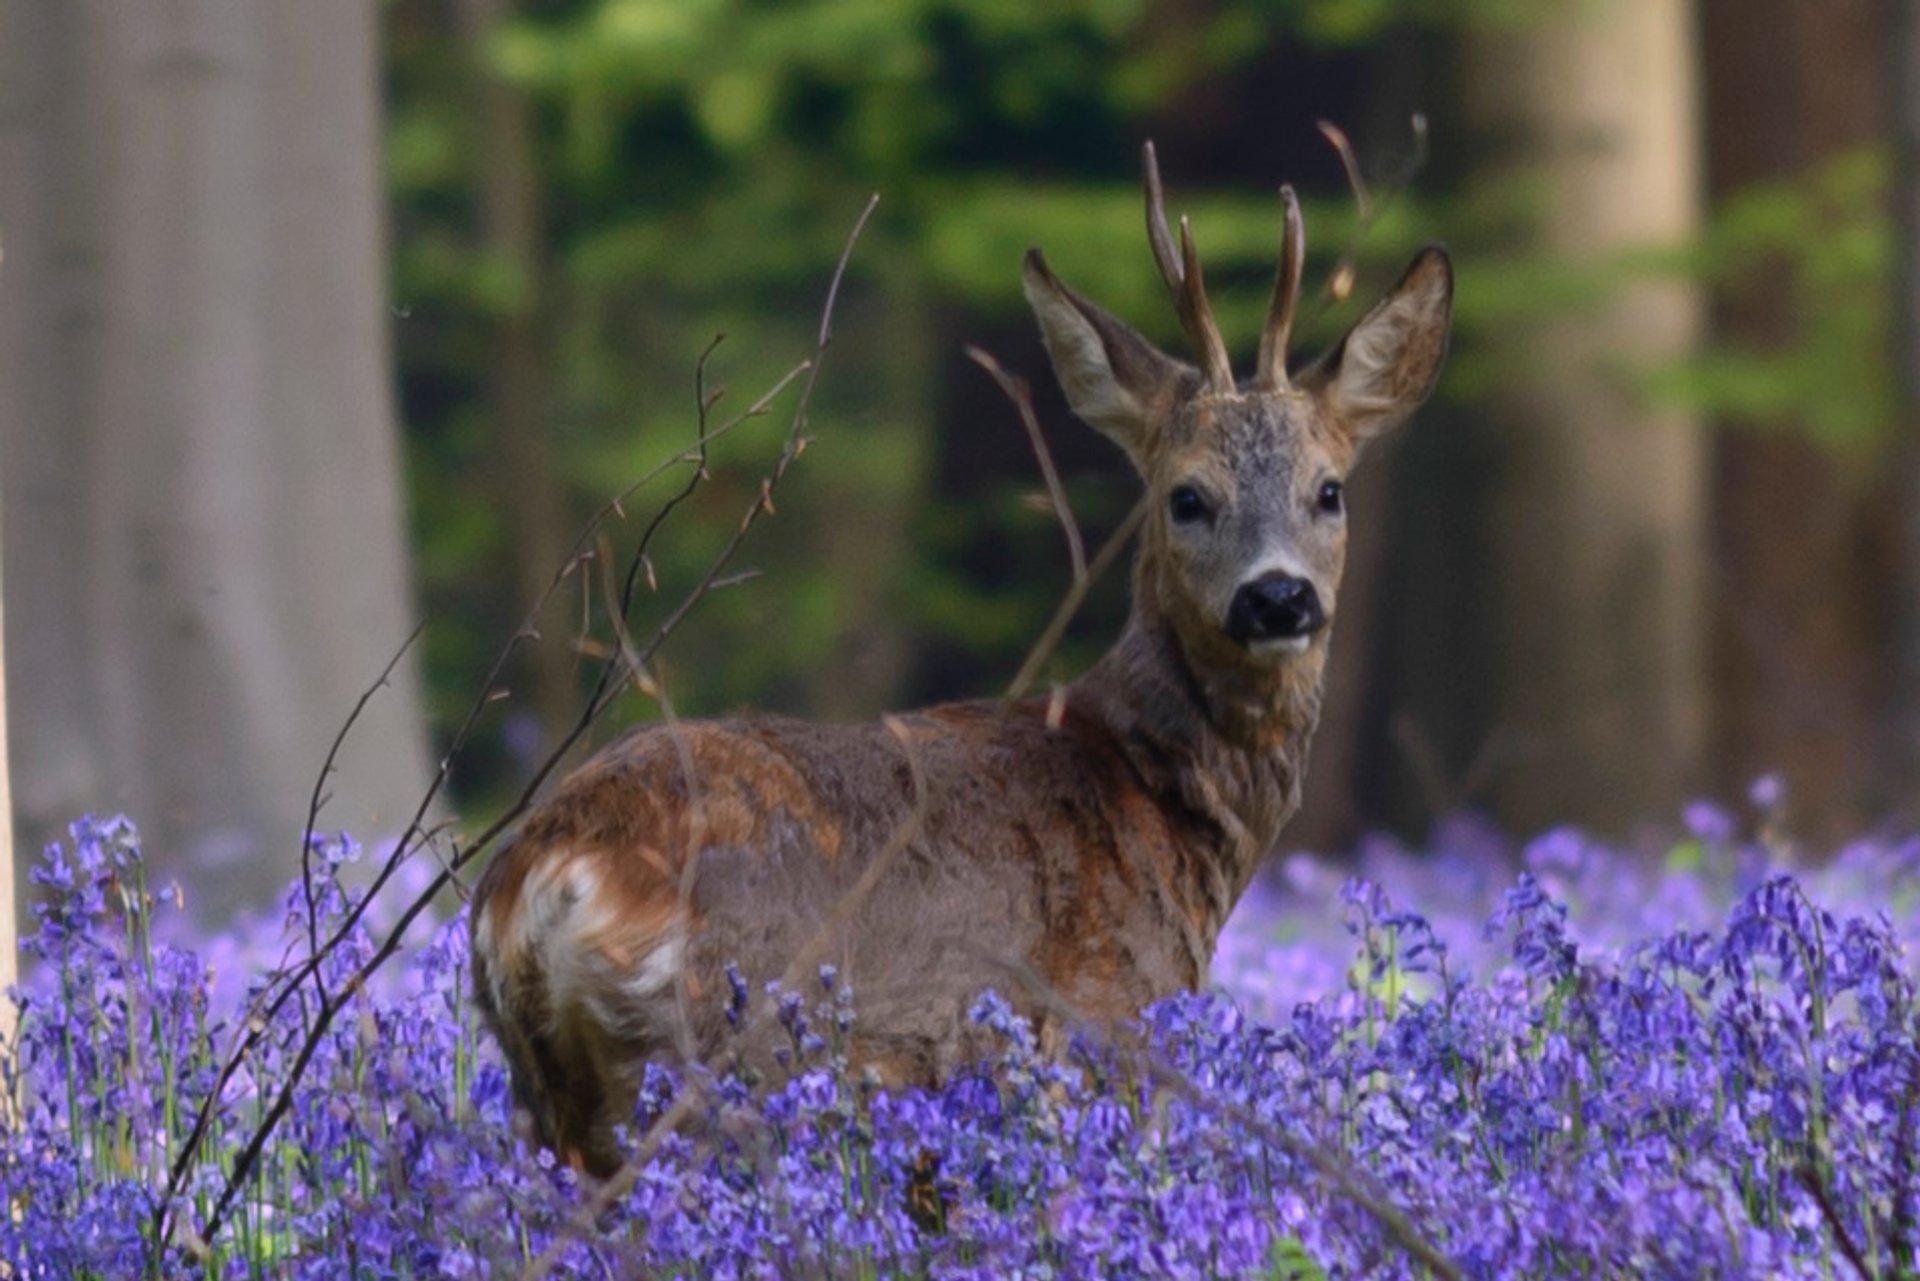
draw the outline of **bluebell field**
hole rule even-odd
[[[329,1032],[233,1221],[208,1242],[193,1235],[287,1066],[303,1024],[293,1008],[236,1077],[175,1216],[185,1229],[161,1256],[148,1235],[166,1173],[267,968],[305,945],[303,900],[215,941],[189,937],[174,895],[147,887],[134,829],[123,820],[84,821],[33,872],[42,891],[14,1044],[6,1048],[0,1162],[0,1275],[15,1277],[511,1277],[551,1250],[559,1277],[1384,1277],[1436,1275],[1408,1251],[1414,1237],[1469,1277],[1915,1277],[1920,1185],[1914,1143],[1920,1059],[1911,947],[1920,935],[1920,840],[1866,839],[1795,878],[1765,790],[1737,814],[1700,804],[1664,856],[1609,849],[1565,830],[1514,848],[1482,824],[1450,822],[1420,851],[1374,842],[1340,865],[1298,857],[1257,884],[1223,940],[1214,992],[1170,1001],[1147,1014],[1142,1047],[1082,1046],[1063,1061],[1037,1056],[1029,1030],[989,996],[975,1016],[999,1033],[1000,1055],[935,1092],[879,1092],[836,1056],[860,1000],[830,969],[799,993],[751,995],[780,1012],[796,1071],[783,1082],[704,1081],[699,1123],[673,1130],[614,1209],[582,1219],[577,1178],[515,1137],[503,1067],[468,1002],[464,920],[456,916],[420,940]],[[321,910],[335,921],[350,903],[345,841],[323,846]],[[654,1072],[640,1106],[657,1115],[681,1084]],[[328,969],[335,984],[372,949],[359,934]]]

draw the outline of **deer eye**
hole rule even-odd
[[[1322,483],[1318,490],[1316,498],[1316,506],[1321,513],[1331,515],[1339,514],[1343,506],[1343,487],[1338,480],[1327,480]]]
[[[1171,491],[1168,502],[1170,518],[1177,524],[1187,524],[1207,518],[1210,514],[1210,508],[1205,499],[1192,486],[1181,486]]]

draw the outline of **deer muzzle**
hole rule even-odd
[[[1325,625],[1327,618],[1316,589],[1309,580],[1276,571],[1241,585],[1230,602],[1225,628],[1232,639],[1251,648],[1266,642],[1305,641]]]

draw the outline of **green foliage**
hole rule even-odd
[[[957,395],[979,377],[958,355],[961,342],[1027,343],[1020,371],[1043,383],[1018,289],[1018,258],[1040,243],[1062,275],[1155,338],[1178,347],[1178,331],[1142,242],[1137,146],[1176,120],[1195,138],[1197,113],[1225,133],[1217,152],[1263,154],[1278,127],[1320,168],[1285,174],[1304,187],[1311,285],[1354,252],[1359,280],[1348,295],[1314,293],[1299,329],[1302,348],[1332,341],[1422,241],[1444,238],[1459,265],[1456,343],[1442,395],[1468,404],[1500,387],[1516,346],[1505,340],[1550,315],[1604,304],[1622,282],[1676,275],[1780,290],[1804,321],[1789,341],[1765,351],[1718,349],[1658,369],[1630,371],[1649,391],[1713,416],[1806,423],[1823,441],[1855,442],[1885,431],[1882,285],[1892,247],[1880,207],[1886,175],[1882,156],[1837,163],[1814,180],[1746,194],[1717,218],[1700,245],[1571,265],[1529,247],[1542,192],[1526,177],[1499,189],[1427,175],[1413,194],[1388,201],[1363,239],[1335,160],[1310,133],[1325,95],[1301,97],[1283,125],[1264,114],[1275,100],[1275,68],[1309,85],[1317,74],[1366,102],[1389,87],[1343,88],[1378,48],[1432,40],[1468,20],[1525,21],[1539,8],[1519,0],[523,0],[500,31],[478,38],[431,0],[391,0],[387,151],[395,217],[394,291],[421,571],[429,617],[429,693],[443,727],[455,719],[500,639],[512,633],[526,594],[503,574],[523,535],[503,498],[514,486],[553,484],[561,490],[568,542],[585,514],[695,436],[695,362],[719,331],[709,383],[730,389],[714,412],[722,420],[746,405],[808,351],[831,264],[869,191],[882,205],[855,258],[814,412],[812,446],[743,564],[765,573],[705,606],[666,652],[665,674],[679,710],[694,715],[750,704],[837,715],[868,713],[908,697],[994,688],[1039,631],[1065,582],[1052,516],[1026,503],[1032,473],[1007,470],[1027,456],[1012,409],[997,400]],[[1264,161],[1257,181],[1229,181],[1205,146],[1168,153],[1173,211],[1189,213],[1223,328],[1243,349],[1256,331],[1280,228]],[[635,613],[643,634],[700,570],[751,500],[785,426],[792,397],[716,448],[713,478],[654,557],[661,587]],[[533,317],[538,334],[550,476],[504,475],[497,406],[489,402],[493,329]],[[488,238],[480,194],[498,157],[497,120],[485,109],[483,89],[504,82],[520,95],[533,149],[529,180],[542,250],[534,261],[511,261]],[[1118,518],[1132,482],[1056,408],[1046,419],[1090,526]],[[544,644],[569,647],[602,589],[591,572],[569,582]],[[1100,643],[1122,583],[1062,651],[1052,674],[1066,675]],[[683,478],[678,472],[633,497],[611,532],[616,551],[637,537],[637,524]],[[1399,128],[1350,119],[1370,167],[1391,170]],[[503,757],[461,781],[469,791],[516,774]],[[1436,102],[1438,133],[1459,134],[1458,113]]]
[[[1220,3],[1172,24],[1143,0],[1080,0],[1064,5],[946,0],[815,0],[776,6],[736,0],[530,0],[483,40],[422,0],[398,0],[387,9],[392,48],[388,164],[394,192],[400,355],[431,634],[428,655],[434,706],[444,725],[463,705],[494,638],[510,633],[524,604],[498,575],[518,537],[500,496],[542,478],[499,475],[496,407],[489,405],[490,327],[506,318],[538,317],[554,473],[572,520],[694,438],[693,364],[716,331],[729,335],[709,372],[729,389],[715,416],[737,412],[808,350],[828,272],[867,190],[883,192],[881,209],[855,258],[813,418],[815,442],[780,501],[777,533],[751,547],[745,563],[766,573],[704,607],[667,656],[665,671],[679,709],[696,713],[744,704],[865,712],[928,680],[895,665],[863,683],[847,654],[883,617],[1007,676],[1064,586],[1054,562],[1025,553],[1035,542],[1057,551],[1051,517],[1019,506],[1031,477],[960,497],[936,492],[944,382],[960,344],[997,324],[1024,325],[1017,262],[1028,244],[1045,243],[1072,279],[1165,341],[1177,336],[1141,239],[1136,147],[1150,113],[1285,42],[1358,38],[1362,26],[1333,20],[1337,10],[1389,11],[1353,0],[1296,4]],[[1272,194],[1180,185],[1174,200],[1197,219],[1225,324],[1249,334],[1264,303],[1280,221]],[[729,437],[716,451],[713,477],[656,555],[661,589],[633,619],[637,631],[698,572],[747,502],[786,422],[780,412]],[[504,261],[486,237],[479,197],[501,141],[483,104],[488,76],[515,87],[529,112],[543,256],[536,262]],[[1317,266],[1346,241],[1352,215],[1337,185],[1314,203]],[[1007,573],[985,583],[973,572],[984,532],[1017,552]],[[599,604],[585,574],[567,588],[570,618]],[[1005,405],[975,429],[1018,440],[1018,420]],[[677,477],[625,504],[645,514]],[[1086,517],[1125,509],[1103,489]],[[1061,656],[1062,673],[1089,648],[1074,641]]]
[[[1711,345],[1698,356],[1656,372],[1655,389],[1699,413],[1754,426],[1806,430],[1823,445],[1853,452],[1886,439],[1896,422],[1896,397],[1888,355],[1894,240],[1888,209],[1889,157],[1877,146],[1850,152],[1803,176],[1751,186],[1723,204],[1696,247],[1648,267],[1673,268],[1719,287],[1777,317],[1779,336],[1764,346]]]
[[[1276,1281],[1326,1281],[1327,1273],[1298,1238],[1289,1236],[1275,1239],[1272,1243],[1268,1275]]]

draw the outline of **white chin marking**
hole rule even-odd
[[[1278,661],[1305,653],[1311,642],[1311,636],[1298,636],[1254,641],[1248,646],[1249,652],[1254,658],[1265,661]]]

